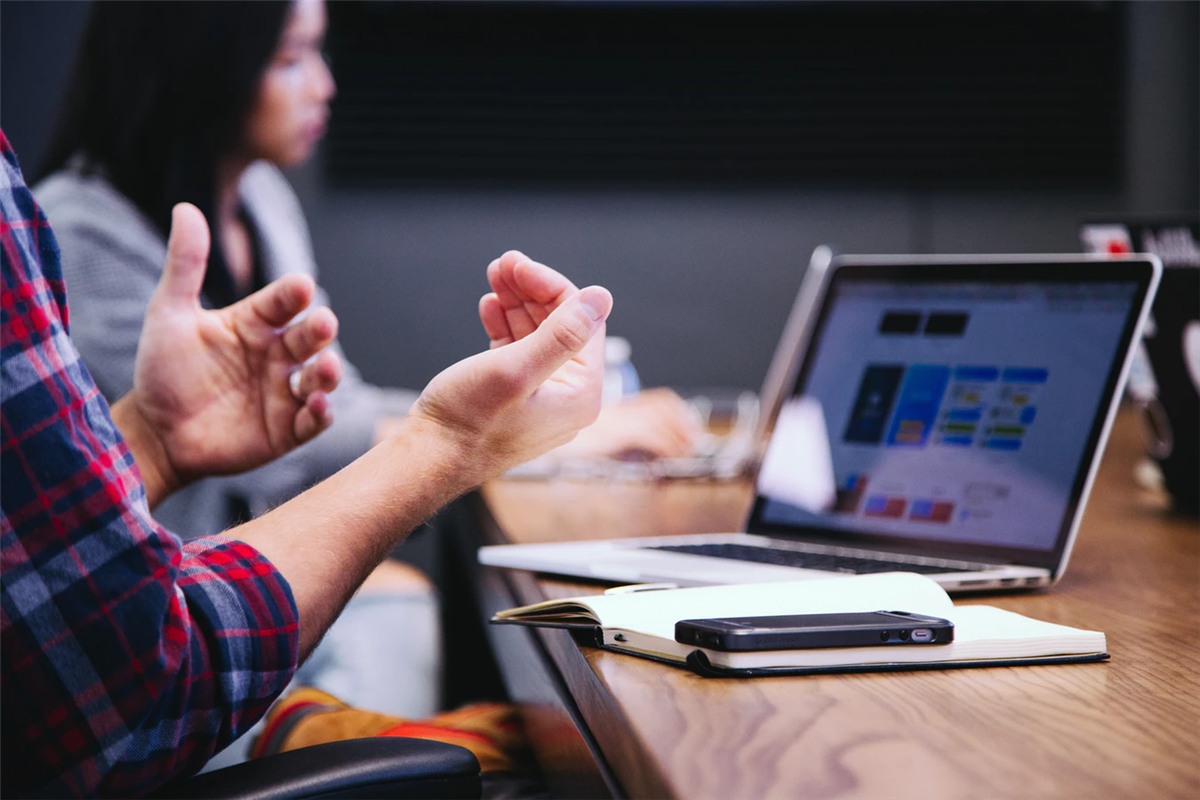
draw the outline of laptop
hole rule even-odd
[[[1063,575],[1123,384],[1163,268],[1155,256],[1131,256],[1116,260],[1085,256],[1039,256],[838,256],[830,263],[789,372],[791,378],[774,425],[745,532],[480,548],[480,563],[623,583],[665,582],[679,586],[788,580],[889,571],[911,571],[925,574],[955,592],[1044,587]],[[775,442],[812,440],[812,420],[819,422],[831,465],[833,490],[819,507],[810,485],[826,479],[812,460],[783,457],[792,485],[771,465]]]
[[[1131,369],[1127,393],[1144,412],[1146,448],[1159,464],[1165,486],[1174,499],[1175,510],[1200,515],[1200,219],[1181,217],[1148,217],[1086,222],[1080,227],[1080,238],[1086,252],[1117,255],[1133,252],[1153,253],[1162,260],[1165,271]]]

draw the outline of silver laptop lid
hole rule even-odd
[[[818,245],[812,253],[800,287],[798,291],[759,394],[759,419],[754,440],[757,453],[755,461],[760,461],[772,425],[783,402],[787,399],[794,384],[802,355],[806,350],[833,258],[833,251],[828,245]]]
[[[1065,564],[1128,368],[1131,346],[1143,323],[1162,269],[1156,257],[1136,256],[1117,261],[1080,256],[945,256],[879,257],[839,256],[833,260],[807,345],[798,357],[794,382],[771,442],[788,439],[783,427],[790,405],[816,406],[823,417],[837,492],[827,507],[815,510],[780,498],[806,496],[779,490],[777,474],[767,495],[763,480],[747,526],[749,532],[833,544],[1043,567],[1057,574]]]

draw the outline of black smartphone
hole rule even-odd
[[[681,643],[722,651],[734,652],[820,648],[945,644],[953,641],[953,623],[945,619],[900,611],[877,611],[854,613],[766,616],[681,620],[675,624],[675,640]]]

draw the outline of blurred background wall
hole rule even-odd
[[[1060,14],[1009,3],[674,3],[360,4],[347,0],[332,7],[330,48],[340,88],[329,139],[316,159],[291,175],[309,218],[325,289],[330,293],[349,356],[373,382],[418,388],[443,367],[486,344],[474,314],[488,261],[513,246],[566,272],[575,282],[607,284],[618,298],[609,332],[629,337],[643,382],[691,389],[759,387],[811,249],[826,242],[847,253],[1072,252],[1083,219],[1132,214],[1200,214],[1200,5],[1194,2],[1068,3]],[[0,5],[0,121],[29,174],[43,155],[89,3],[5,0]],[[630,145],[607,161],[577,147],[579,131],[626,114],[611,136]],[[622,98],[636,93],[646,115],[676,108],[675,131],[663,139]],[[718,142],[704,116],[716,96],[741,125]],[[792,130],[826,132],[786,150]],[[694,139],[709,149],[672,161]],[[967,125],[956,138],[944,134],[950,123]],[[864,108],[883,116],[853,122]],[[497,33],[496,14],[515,23]]]

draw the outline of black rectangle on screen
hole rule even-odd
[[[969,320],[969,314],[958,312],[942,312],[940,313],[930,313],[925,326],[924,333],[930,335],[962,336]]]
[[[880,323],[879,333],[887,335],[906,334],[915,334],[919,330],[921,318],[921,312],[899,311],[889,311],[884,313]]]

